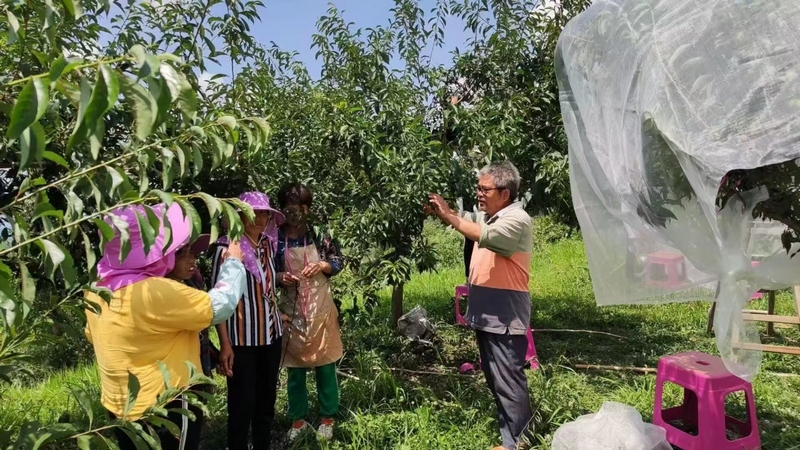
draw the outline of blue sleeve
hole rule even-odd
[[[239,302],[243,295],[247,285],[246,278],[246,271],[242,262],[237,259],[229,258],[220,265],[215,285],[208,293],[211,299],[213,315],[212,321],[212,325],[216,325],[229,319],[235,312]]]

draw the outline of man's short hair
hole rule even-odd
[[[510,198],[512,201],[517,199],[521,182],[521,178],[518,170],[509,160],[503,161],[496,161],[487,165],[480,170],[478,177],[489,176],[493,179],[496,187],[500,189],[507,189],[510,193]]]

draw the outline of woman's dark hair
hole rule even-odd
[[[303,205],[311,208],[313,197],[311,190],[303,184],[299,183],[286,184],[279,190],[277,198],[279,207],[283,209],[290,205]]]

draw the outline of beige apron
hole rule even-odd
[[[321,261],[315,245],[311,243],[301,247],[290,248],[286,245],[284,256],[285,271],[301,279],[297,285],[286,289],[281,304],[281,311],[293,321],[284,333],[283,344],[284,367],[292,368],[307,368],[324,366],[341,359],[343,352],[338,321],[338,313],[332,298],[330,281],[324,273],[320,272],[310,278],[302,277],[304,266]]]

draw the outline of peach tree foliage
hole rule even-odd
[[[220,219],[228,221],[234,236],[242,231],[236,208],[244,206],[234,199],[220,198],[193,188],[192,179],[221,166],[234,167],[256,156],[269,141],[269,125],[263,117],[235,115],[219,103],[197,96],[197,74],[205,60],[194,58],[197,54],[221,55],[209,47],[222,40],[224,49],[246,47],[257,3],[229,2],[224,17],[210,14],[211,7],[221,3],[215,0],[178,2],[159,7],[153,3],[128,5],[76,0],[44,1],[9,1],[2,3],[2,77],[0,81],[0,160],[6,162],[13,181],[3,196],[0,211],[13,225],[13,239],[0,245],[0,382],[11,382],[31,367],[29,345],[46,334],[59,311],[97,307],[83,301],[82,291],[91,289],[107,299],[109,292],[96,286],[95,264],[103,246],[118,232],[125,248],[129,249],[127,226],[110,212],[125,205],[177,202],[191,219],[193,236],[201,232],[200,212],[208,217],[212,235],[220,234]],[[165,405],[183,391],[168,388],[146,415],[145,426],[124,421],[103,425],[92,414],[92,405],[86,393],[75,389],[75,399],[86,415],[83,422],[51,424],[26,423],[20,429],[0,430],[1,448],[36,448],[62,440],[75,440],[80,448],[116,446],[103,431],[120,426],[141,445],[159,446],[152,427],[163,424],[174,431],[175,427],[166,421]],[[153,248],[159,217],[148,206],[137,219],[146,249]],[[128,410],[136,400],[139,381],[130,376]],[[99,51],[97,43],[104,36],[115,39],[107,54]],[[99,16],[111,17],[112,31],[99,26]],[[190,401],[205,410],[195,393]],[[202,375],[194,375],[192,383],[204,381]]]

